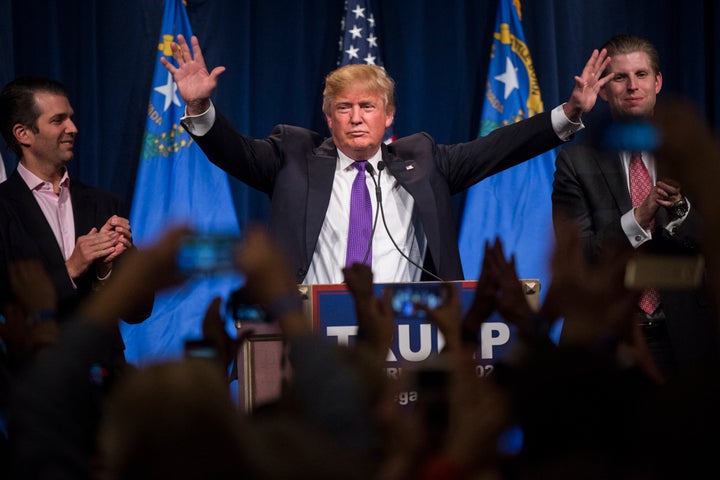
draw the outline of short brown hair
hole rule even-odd
[[[607,50],[607,54],[611,57],[618,54],[627,54],[635,52],[642,52],[646,53],[649,59],[652,70],[656,76],[660,71],[660,63],[658,51],[651,42],[643,38],[634,35],[624,34],[620,34],[610,38],[602,47]]]
[[[22,156],[21,146],[13,134],[13,127],[18,124],[30,127],[34,132],[38,131],[37,123],[40,113],[36,101],[35,94],[41,92],[67,97],[66,88],[60,82],[42,77],[19,77],[6,85],[0,92],[0,131],[8,146],[18,157]]]

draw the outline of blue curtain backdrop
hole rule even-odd
[[[164,0],[128,0],[121,2],[90,0],[0,0],[0,84],[27,73],[54,77],[67,84],[80,132],[70,175],[113,192],[132,202],[157,54],[155,46],[160,35]],[[339,22],[344,13],[344,0],[187,0],[187,10],[192,30],[200,39],[209,66],[227,66],[213,100],[241,131],[264,138],[276,123],[295,124],[327,132],[320,107],[323,77],[337,65]],[[664,96],[674,92],[693,100],[720,133],[720,29],[720,8],[714,0],[668,0],[659,8],[656,0],[528,0],[522,4],[522,22],[546,110],[567,99],[574,79],[592,50],[614,33],[629,32],[645,36],[659,47],[664,77]],[[441,143],[455,143],[475,138],[479,130],[498,2],[494,0],[369,0],[375,16],[383,63],[397,82],[397,112],[393,132],[398,136],[426,130]],[[240,229],[250,221],[267,219],[268,198],[231,179],[230,183]],[[8,171],[14,169],[16,158],[0,146]],[[603,102],[585,119],[588,126],[605,111]],[[459,229],[465,196],[459,195],[455,204]]]

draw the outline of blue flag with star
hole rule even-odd
[[[140,247],[153,241],[171,225],[185,223],[200,232],[240,233],[227,174],[211,163],[180,124],[180,118],[184,115],[185,103],[179,95],[172,77],[159,60],[164,56],[172,61],[171,44],[180,33],[189,40],[193,34],[182,0],[166,0],[159,42],[152,47],[157,51],[156,63],[147,112],[146,125],[130,217],[134,241]],[[141,364],[157,359],[181,355],[185,340],[201,336],[201,321],[212,298],[218,296],[225,298],[240,283],[239,275],[193,278],[179,288],[158,293],[151,317],[137,325],[121,325],[126,347],[126,356],[129,362]]]
[[[479,278],[485,240],[494,241],[495,237],[501,237],[506,255],[515,254],[519,278],[539,279],[542,286],[547,287],[550,281],[548,260],[554,246],[554,234],[552,229],[551,200],[555,153],[551,151],[486,179],[468,190],[460,232],[459,244],[465,277],[469,279]],[[543,105],[530,53],[522,30],[519,1],[500,0],[491,52],[479,135],[484,136],[496,128],[525,119],[543,111]]]
[[[364,0],[345,0],[345,13],[341,21],[341,28],[340,49],[338,61],[338,66],[350,64],[363,64],[383,66],[379,46],[379,42],[376,32],[376,20],[370,9],[369,1]],[[391,125],[386,131],[383,139],[385,143],[390,143],[395,139]]]

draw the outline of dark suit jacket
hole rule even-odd
[[[285,247],[299,283],[305,277],[312,258],[329,203],[338,153],[331,138],[325,139],[318,133],[299,127],[280,125],[274,128],[269,138],[258,140],[239,134],[222,115],[218,114],[215,124],[206,135],[194,138],[212,162],[241,181],[269,195],[271,199],[270,228]],[[560,140],[552,128],[550,114],[546,112],[521,122],[498,129],[484,137],[456,145],[438,145],[427,133],[419,133],[382,146],[382,156],[388,170],[415,200],[416,210],[429,244],[424,266],[445,280],[463,279],[451,197],[487,177],[531,158],[560,144]]]
[[[59,312],[62,318],[71,313],[79,302],[85,298],[92,290],[97,273],[93,266],[75,281],[77,288],[75,289],[65,266],[65,260],[54,235],[32,193],[16,169],[5,182],[0,183],[0,252],[1,300],[8,300],[10,293],[8,286],[6,262],[24,258],[36,258],[42,261],[48,272],[57,291],[59,304]],[[100,229],[113,214],[128,218],[127,209],[119,199],[108,193],[75,180],[71,180],[70,186],[75,226],[75,238],[86,234],[94,227]],[[152,310],[153,297],[149,295],[148,302],[135,319],[125,319],[133,324],[148,318]],[[118,331],[119,346],[122,344]]]
[[[612,244],[624,248],[633,248],[621,227],[620,217],[633,207],[622,162],[617,152],[602,152],[585,145],[574,145],[562,150],[557,158],[552,197],[554,222],[561,214],[575,221],[578,225],[586,256],[590,260],[596,259],[604,246]],[[681,368],[716,357],[718,349],[718,337],[714,309],[704,289],[694,291],[660,291],[662,304],[673,348]],[[643,244],[642,250],[658,254],[699,254],[701,221],[697,209],[692,208],[684,222],[671,234],[664,228],[668,223],[667,211],[661,208],[656,217],[652,240]]]

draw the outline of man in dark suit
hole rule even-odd
[[[197,38],[192,38],[192,50],[184,38],[178,35],[178,44],[172,44],[177,67],[162,59],[187,104],[183,124],[212,162],[250,186],[267,193],[272,198],[270,228],[288,252],[298,283],[342,283],[342,268],[353,262],[347,256],[349,240],[351,186],[357,173],[358,163],[372,165],[364,170],[366,182],[377,194],[369,196],[376,216],[380,203],[384,226],[372,231],[372,240],[363,242],[376,282],[415,281],[429,279],[457,280],[463,278],[451,205],[451,196],[493,174],[518,164],[560,144],[583,126],[579,118],[594,105],[598,90],[606,80],[599,77],[607,62],[605,52],[594,52],[588,61],[567,103],[553,110],[497,130],[485,137],[457,145],[439,145],[426,133],[416,134],[385,145],[381,139],[395,117],[394,82],[381,67],[370,65],[346,65],[326,76],[323,107],[331,138],[302,128],[283,125],[276,127],[269,138],[260,140],[241,135],[214,109],[210,96],[224,67],[217,67],[208,73]],[[361,255],[358,263],[366,263]]]
[[[698,253],[700,243],[700,218],[678,183],[658,175],[649,137],[634,135],[623,140],[611,136],[612,128],[619,128],[624,125],[641,134],[647,124],[637,122],[651,118],[662,83],[658,52],[649,41],[632,35],[619,35],[610,39],[604,47],[611,59],[608,69],[610,79],[598,94],[607,102],[614,124],[601,136],[606,147],[622,142],[638,144],[629,152],[629,146],[606,149],[599,145],[578,144],[563,149],[557,157],[552,199],[554,221],[569,217],[578,225],[586,257],[594,262],[607,247],[669,255],[679,254],[692,255]],[[643,295],[659,293],[659,298],[647,306],[642,300],[637,313],[637,321],[657,365],[666,377],[699,365],[716,357],[718,349],[718,337],[711,305],[703,290],[657,291],[645,291]],[[633,196],[635,169],[649,172],[648,193]],[[556,228],[556,235],[563,230]]]
[[[0,186],[0,267],[1,285],[7,287],[7,263],[17,259],[34,258],[41,260],[53,282],[58,298],[57,314],[61,320],[82,300],[111,275],[114,266],[125,252],[133,248],[131,231],[126,208],[120,200],[108,193],[69,178],[66,166],[73,157],[73,146],[78,131],[72,119],[73,112],[64,86],[54,80],[32,77],[20,77],[7,84],[0,93],[0,130],[6,142],[19,158],[17,169]],[[153,296],[149,295],[146,304],[136,315],[123,320],[134,323],[144,320],[151,313]],[[124,359],[122,342],[118,329],[116,359]],[[9,288],[3,288],[2,301],[13,301]]]

